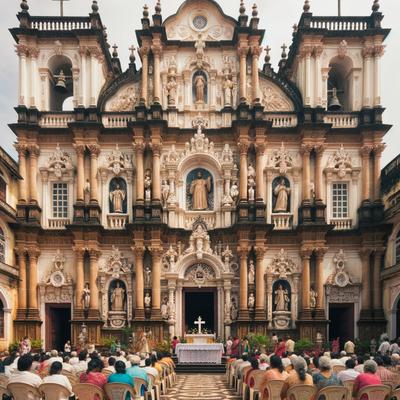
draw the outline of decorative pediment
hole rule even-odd
[[[295,108],[293,103],[283,90],[277,86],[277,85],[266,79],[260,79],[261,102],[267,112],[284,111],[289,112],[294,111]]]
[[[333,261],[335,269],[335,271],[329,276],[327,280],[327,284],[333,285],[341,287],[345,287],[348,285],[353,283],[347,270],[346,265],[347,260],[344,253],[341,248],[338,253],[333,257]]]
[[[117,91],[107,102],[105,106],[105,111],[114,112],[126,112],[133,111],[139,100],[140,94],[139,84],[130,84],[124,86]]]
[[[347,173],[352,173],[353,169],[352,160],[348,152],[346,152],[342,143],[339,149],[333,154],[329,157],[326,170],[328,170],[331,172],[336,173],[339,178],[344,178]]]
[[[184,276],[186,280],[194,282],[196,286],[201,287],[210,281],[215,280],[216,276],[214,271],[211,267],[206,264],[199,264],[201,263],[190,266],[186,271]]]
[[[110,255],[108,255],[104,262],[100,264],[99,272],[104,274],[109,275],[113,278],[117,279],[126,274],[131,272],[131,268],[127,261],[123,256],[119,249],[113,246]]]
[[[269,167],[274,169],[278,171],[280,175],[286,175],[295,165],[292,155],[286,150],[283,141],[281,147],[273,152],[272,156],[270,158],[269,163]]]
[[[64,271],[65,262],[65,258],[62,252],[58,249],[52,260],[52,264],[42,281],[43,284],[52,286],[56,288],[72,284],[72,280],[70,274]]]
[[[267,268],[267,273],[271,274],[280,279],[286,279],[290,276],[298,272],[297,266],[293,260],[287,256],[287,254],[284,249],[281,249],[279,253],[274,257],[271,263]]]
[[[69,174],[73,169],[72,160],[70,155],[67,151],[62,151],[58,143],[55,151],[48,159],[46,163],[46,167],[43,169],[48,172],[53,173],[57,178],[61,178],[65,174]]]
[[[106,157],[103,165],[102,172],[106,172],[107,171],[112,173],[117,176],[122,172],[127,171],[132,171],[132,160],[131,156],[125,153],[120,150],[118,144],[116,144],[116,148],[110,153]]]
[[[192,233],[189,240],[189,247],[186,249],[185,254],[195,254],[197,259],[202,259],[204,253],[213,254],[211,247],[211,241],[209,235],[207,231],[207,227],[206,223],[201,219],[203,218],[198,218],[194,223]]]

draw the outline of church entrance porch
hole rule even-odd
[[[198,330],[198,326],[193,323],[198,319],[199,315],[205,323],[202,325],[202,329],[205,329],[214,333],[218,336],[217,327],[218,326],[217,319],[217,292],[216,288],[206,288],[202,289],[198,288],[183,288],[183,309],[184,321],[182,335],[194,329]]]
[[[331,341],[339,336],[340,340],[340,344],[342,347],[347,340],[354,340],[354,303],[330,303],[329,306],[329,340]]]
[[[45,312],[46,318],[46,339],[45,346],[46,350],[53,350],[51,349],[63,350],[65,344],[67,340],[71,340],[71,326],[70,322],[71,318],[71,308],[70,304],[46,304],[46,308]]]

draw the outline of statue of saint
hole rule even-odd
[[[161,191],[162,203],[165,207],[167,204],[168,199],[170,192],[170,190],[168,182],[166,179],[164,179],[162,180]]]
[[[118,281],[117,280],[116,285],[111,294],[111,310],[114,311],[123,311],[124,309],[124,300],[125,290],[121,287],[120,286],[120,282]]]
[[[248,299],[248,308],[250,309],[254,309],[255,303],[255,298],[253,293],[250,293],[250,295]]]
[[[89,283],[86,283],[82,293],[82,297],[81,301],[84,309],[89,309],[90,305],[90,294]]]
[[[230,189],[230,195],[234,202],[236,202],[238,198],[239,194],[239,187],[238,189],[237,181],[234,181]]]
[[[149,293],[147,292],[144,299],[145,308],[151,308],[151,297]]]
[[[78,341],[80,350],[82,350],[86,349],[87,337],[87,328],[85,324],[84,323],[81,325],[81,329],[80,332],[78,336]]]
[[[169,79],[167,84],[166,85],[167,94],[168,101],[168,105],[175,105],[176,101],[176,97],[177,91],[176,92],[177,87],[177,83],[176,80],[175,75],[170,75],[168,79]]]
[[[316,303],[317,295],[316,290],[315,292],[313,288],[311,288],[310,291],[310,308],[316,308]]]
[[[146,169],[144,181],[145,197],[145,201],[150,202],[151,200],[151,184],[152,186],[151,171]]]
[[[90,202],[90,183],[89,179],[87,179],[84,186],[84,202],[87,206]]]
[[[205,94],[206,81],[203,75],[197,75],[195,78],[194,82],[195,92],[195,98],[196,102],[203,103],[205,102],[205,98],[204,94]]]
[[[288,311],[288,305],[290,301],[288,294],[288,290],[287,289],[283,289],[282,285],[280,283],[277,290],[275,290],[275,298],[274,302],[276,306],[276,311]]]
[[[208,202],[207,198],[209,193],[211,189],[211,179],[210,175],[207,179],[202,179],[202,172],[199,171],[197,175],[197,179],[193,179],[190,188],[190,193],[192,196],[192,210],[208,210]]]
[[[237,319],[238,315],[238,309],[237,307],[235,298],[233,298],[231,299],[230,312],[230,317],[232,321],[235,321]]]
[[[254,186],[250,186],[248,189],[248,200],[250,201],[254,201],[255,199],[255,191]]]
[[[252,260],[250,260],[248,276],[248,283],[250,284],[254,284],[255,280],[255,270],[254,261]]]
[[[168,301],[167,297],[164,297],[163,301],[161,305],[161,315],[164,320],[167,320],[168,318]]]
[[[145,284],[146,286],[150,286],[151,284],[151,270],[149,266],[146,266],[145,269],[144,274],[145,272]]]
[[[228,74],[225,79],[223,84],[225,101],[225,105],[227,106],[231,106],[232,104],[232,97],[233,81],[229,78]]]
[[[115,190],[111,192],[110,193],[110,199],[112,203],[112,208],[111,212],[116,213],[123,213],[123,203],[126,197],[126,195],[125,191],[121,189],[119,184],[117,184]]]
[[[274,211],[276,213],[288,212],[288,200],[290,192],[290,188],[286,187],[285,181],[286,180],[282,178],[279,183],[275,188],[274,190],[274,194],[276,197],[276,201]]]

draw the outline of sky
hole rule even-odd
[[[382,167],[391,161],[400,151],[400,135],[398,131],[400,124],[399,98],[400,94],[400,76],[399,72],[400,60],[400,28],[398,20],[400,13],[400,0],[381,0],[380,11],[384,14],[383,27],[393,29],[385,43],[387,47],[382,62],[382,103],[386,109],[384,116],[384,123],[394,125],[384,139],[387,146],[383,154]],[[16,114],[13,108],[17,105],[18,71],[18,60],[14,47],[14,41],[7,29],[18,26],[16,14],[19,10],[20,0],[0,0],[1,9],[0,18],[0,47],[2,51],[0,66],[0,145],[14,157],[17,157],[13,146],[16,137],[7,125],[16,121]],[[118,50],[123,69],[127,68],[129,53],[128,49],[132,44],[137,45],[135,31],[141,27],[142,7],[147,3],[152,15],[156,0],[98,0],[99,10],[103,23],[107,27],[109,43],[119,45]],[[271,62],[276,67],[280,58],[282,43],[291,44],[292,25],[298,22],[302,11],[304,0],[255,0],[259,10],[260,28],[267,30],[263,45],[272,47]],[[59,15],[59,2],[52,0],[28,0],[30,15]],[[342,15],[370,15],[373,0],[342,0]],[[312,14],[321,16],[337,15],[337,0],[310,0]],[[64,7],[64,15],[87,15],[91,10],[91,0],[66,0]],[[237,19],[239,12],[239,0],[218,0],[225,13]],[[183,0],[161,0],[163,19],[176,12]],[[254,1],[245,0],[248,15],[251,15],[251,7]]]

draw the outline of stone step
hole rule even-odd
[[[226,368],[225,364],[179,364],[179,362],[176,366],[176,373],[181,374],[199,373],[222,374],[226,372]]]

